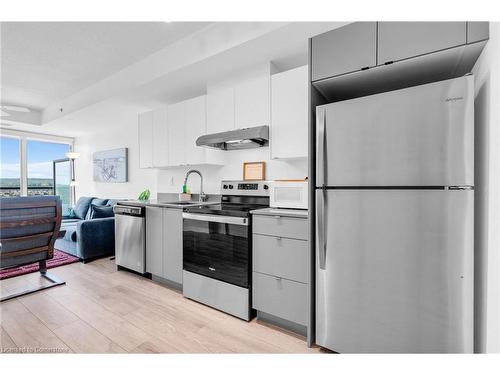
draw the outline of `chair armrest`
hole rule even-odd
[[[115,236],[114,217],[107,218],[103,218],[87,220],[84,220],[77,223],[77,243],[79,255],[82,259],[86,259],[106,255],[110,255],[114,254]]]

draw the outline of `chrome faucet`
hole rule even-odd
[[[184,181],[184,186],[187,186],[188,177],[193,173],[195,173],[199,175],[200,177],[200,185],[199,202],[203,202],[207,199],[206,195],[203,190],[203,177],[200,171],[196,170],[192,169],[194,170],[189,170],[186,174]]]

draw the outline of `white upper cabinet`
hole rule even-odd
[[[196,141],[198,137],[205,135],[207,131],[206,112],[206,96],[201,96],[185,101],[185,136],[186,164],[201,164],[206,162],[206,149],[202,147],[196,146]]]
[[[308,67],[304,66],[273,75],[271,79],[271,156],[273,159],[280,158],[308,157]]]
[[[234,88],[225,88],[227,89],[214,90],[208,93],[206,97],[207,102],[206,103],[207,108],[206,112],[207,116],[207,133],[217,133],[235,129],[234,107]]]
[[[139,114],[138,119],[138,127],[139,149],[139,162],[140,168],[149,168],[153,166],[153,149],[152,145],[153,137],[153,116],[152,112],[147,112]]]
[[[391,62],[462,45],[466,43],[466,22],[378,22],[378,65]]]
[[[270,80],[269,76],[264,76],[245,81],[235,86],[234,91],[234,107],[235,129],[266,125],[270,125]]]
[[[152,111],[152,134],[153,138],[152,142],[153,162],[153,167],[165,167],[169,165],[169,159],[168,150],[169,150],[168,139],[167,107],[165,106]]]
[[[162,168],[175,166],[203,164],[221,164],[221,158],[211,155],[209,150],[196,145],[197,138],[207,133],[206,102],[206,95],[198,97],[156,109],[139,115],[140,168]]]
[[[185,101],[168,106],[167,114],[168,134],[168,164],[171,166],[186,164],[185,141]]]

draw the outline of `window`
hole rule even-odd
[[[21,196],[21,172],[20,149],[20,139],[17,138],[1,136],[0,139],[0,196],[5,197]]]
[[[64,208],[68,209],[70,204],[69,184],[70,180],[70,171],[68,167],[64,168],[64,163],[60,164],[55,164],[54,161],[62,159],[67,160],[65,154],[70,151],[70,145],[36,140],[27,140],[27,196],[42,195],[60,195],[58,193],[62,193],[61,197],[63,205],[63,213],[67,213]],[[59,185],[56,190],[55,183],[56,177]],[[53,168],[57,165],[57,171]],[[67,166],[70,166],[68,161]]]
[[[59,195],[62,201],[63,214],[67,214],[71,206],[73,189],[70,188],[71,174],[71,165],[65,154],[73,149],[70,142],[50,137],[40,135],[40,139],[31,138],[31,134],[12,132],[14,133],[0,136],[0,154],[1,158],[0,179],[0,196],[8,197],[24,195],[32,196],[37,195]]]

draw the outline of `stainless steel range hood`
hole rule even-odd
[[[269,143],[269,127],[267,126],[263,126],[241,129],[218,133],[203,135],[196,140],[196,145],[223,150],[234,150],[254,148],[267,146]]]

